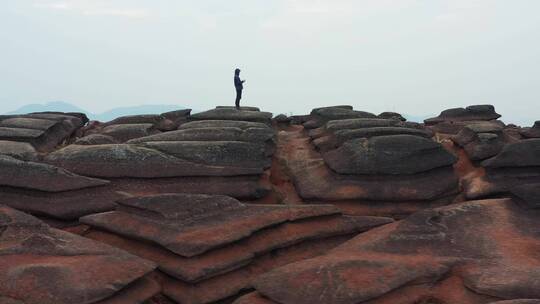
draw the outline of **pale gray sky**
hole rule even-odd
[[[313,107],[335,104],[351,104],[358,109],[376,112],[390,110],[417,115],[438,113],[445,108],[492,102],[507,122],[531,123],[540,117],[540,0],[254,0],[226,1],[218,0],[2,0],[0,12],[0,112],[9,111],[29,103],[63,100],[95,112],[103,111],[113,107],[146,104],[173,104],[202,109],[224,104],[232,104],[234,100],[233,71],[237,66],[243,70],[242,77],[247,79],[243,102],[277,113],[306,113]]]

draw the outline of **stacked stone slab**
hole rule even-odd
[[[141,137],[157,134],[163,132],[175,130],[182,124],[188,121],[192,109],[185,109],[158,114],[150,114],[125,116],[119,117],[111,121],[103,123],[96,122],[84,130],[84,136],[78,139],[75,143],[82,145],[91,145],[104,144],[123,143],[129,140]]]
[[[514,138],[507,136],[504,132],[504,124],[498,121],[485,121],[481,122],[476,122],[465,125],[457,135],[451,137],[453,142],[460,147],[463,148],[469,158],[474,161],[480,161],[494,156],[498,154],[506,143],[513,142]]]
[[[343,216],[334,205],[246,205],[230,197],[186,194],[167,194],[132,198],[119,201],[118,207],[115,211],[85,216],[80,221],[92,227],[84,236],[118,247],[158,264],[160,281],[163,287],[163,294],[178,303],[187,304],[211,303],[236,295],[242,290],[250,288],[255,277],[278,266],[319,255],[343,242],[358,233],[393,221],[388,218]]]
[[[482,121],[494,121],[501,117],[495,110],[492,105],[474,105],[464,108],[453,108],[442,111],[439,116],[425,120],[424,122],[427,127],[438,133],[452,134],[456,134],[460,132],[462,128],[471,123]]]
[[[0,303],[9,304],[95,304],[142,303],[160,292],[160,285],[148,275],[156,268],[154,263],[140,258],[119,249],[63,231],[51,228],[36,218],[0,204]]]
[[[520,131],[520,135],[521,135],[525,138],[540,138],[540,121],[536,121],[532,127],[528,128],[529,127],[521,129]]]
[[[337,120],[357,118],[377,118],[377,116],[371,113],[367,112],[353,110],[353,106],[343,105],[339,105],[341,106],[336,106],[316,108],[312,110],[305,123],[302,123],[306,129],[311,129],[318,128],[322,126],[327,122],[333,120]]]
[[[31,144],[36,150],[44,152],[50,151],[73,135],[75,131],[88,122],[87,118],[84,114],[78,113],[66,113],[45,112],[41,113],[33,113],[22,115],[0,115],[0,141],[22,142]]]
[[[234,304],[255,303],[303,304],[320,303],[330,304],[441,303],[479,304],[496,303],[535,303],[523,299],[540,299],[540,232],[538,228],[540,217],[538,210],[523,209],[512,199],[493,199],[478,201],[471,201],[439,208],[417,212],[406,219],[362,234],[322,256],[290,264],[273,270],[259,277],[254,284],[257,292],[238,300]]]
[[[285,163],[300,197],[307,201],[336,203],[342,201],[348,201],[350,205],[361,204],[370,204],[368,212],[379,212],[374,209],[385,206],[389,213],[384,214],[399,216],[410,212],[408,207],[400,202],[409,202],[427,207],[432,203],[447,203],[454,198],[458,190],[458,181],[452,166],[458,159],[432,138],[433,133],[417,123],[406,122],[398,118],[385,119],[379,118],[348,118],[328,121],[319,127],[308,131],[309,139],[303,136],[303,130],[281,133],[283,141],[292,147],[282,161]],[[311,113],[321,113],[318,108]],[[343,108],[328,108],[334,111]]]
[[[514,187],[526,184],[540,183],[540,138],[530,138],[511,143],[506,144],[497,155],[481,162],[480,164],[485,170],[484,174],[464,179],[464,186],[465,195],[471,199],[489,197],[495,195],[507,194],[511,193]]]
[[[239,120],[242,115],[268,117],[255,109],[240,111],[234,109],[234,116],[216,116],[219,120],[199,120],[190,122],[189,110],[182,110],[155,115],[141,115],[121,117],[103,124],[94,122],[76,131],[80,136],[69,141],[74,143],[57,147],[47,153],[38,153],[30,142],[0,141],[0,203],[34,214],[55,225],[76,224],[78,218],[84,215],[114,209],[115,201],[126,196],[160,193],[193,193],[222,194],[248,200],[259,199],[270,191],[262,175],[270,167],[272,155],[275,149],[274,132],[266,120],[255,122]],[[83,126],[74,122],[83,121],[74,114],[47,113],[27,115],[15,121],[11,118],[2,120],[4,124],[12,127],[44,121],[52,125],[71,122],[73,126]],[[163,126],[175,125],[172,131],[167,131]],[[51,118],[46,121],[40,117]],[[51,142],[56,142],[57,135]]]

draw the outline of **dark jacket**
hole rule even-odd
[[[243,83],[240,79],[239,75],[235,75],[234,80],[234,84],[237,90],[242,90],[243,88]]]

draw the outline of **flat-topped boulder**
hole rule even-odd
[[[245,205],[234,199],[226,196],[216,196],[185,194],[173,194],[151,197],[130,199],[119,201],[121,208],[115,211],[81,217],[81,222],[131,238],[142,239],[155,243],[181,256],[190,257],[201,254],[207,251],[244,238],[263,228],[285,222],[317,216],[335,214],[339,213],[339,209],[330,205],[309,206],[261,205]],[[150,231],[147,227],[153,227]]]
[[[324,152],[338,148],[350,140],[357,139],[394,135],[410,135],[428,138],[431,138],[432,134],[430,131],[412,128],[392,127],[375,127],[371,128],[338,130],[331,134],[331,135],[320,137],[314,140],[313,143],[321,152]]]
[[[406,121],[407,119],[403,117],[400,113],[392,112],[383,112],[378,115],[377,116],[377,117],[385,119],[394,119],[402,121]]]
[[[195,120],[223,120],[244,121],[257,122],[261,123],[270,124],[272,117],[272,113],[249,110],[238,110],[234,108],[217,108],[215,109],[190,115],[190,119]]]
[[[56,229],[51,228],[36,218],[10,208],[0,205],[0,241],[1,245],[0,250],[0,300],[5,303],[48,304],[89,304],[111,299],[118,293],[150,272],[155,268],[155,264],[137,257],[126,252],[98,242]]]
[[[161,141],[230,141],[253,142],[264,142],[271,141],[275,135],[273,130],[267,127],[263,128],[252,128],[242,129],[235,127],[204,127],[202,128],[190,128],[182,129],[134,139],[127,142],[130,143],[139,143]]]
[[[254,145],[250,147],[248,143],[233,142],[185,142],[155,142],[146,143],[147,147],[123,144],[88,146],[71,145],[51,153],[45,158],[45,162],[61,167],[78,174],[96,177],[135,177],[148,178],[186,176],[214,176],[257,175],[262,173],[264,167],[243,167],[241,157],[246,156],[250,160],[264,159],[260,155],[264,155],[264,149]],[[214,163],[226,163],[230,165],[219,166]],[[247,155],[248,151],[259,153]],[[185,156],[190,159],[181,159],[180,156]],[[234,164],[235,160],[240,160],[239,164]],[[254,150],[241,150],[247,147]],[[230,153],[241,153],[236,156]]]
[[[161,115],[157,114],[144,114],[140,115],[131,115],[119,117],[112,120],[104,123],[104,126],[114,125],[129,124],[150,124],[154,125],[165,119],[166,118]]]
[[[31,144],[23,142],[10,141],[6,141],[0,140],[0,155],[6,155],[20,160],[33,161],[37,159],[38,155],[35,149]]]
[[[508,144],[503,147],[501,152],[492,158],[482,162],[482,166],[489,168],[498,168],[521,167],[536,167],[540,166],[540,139],[527,139],[517,142]]]
[[[528,138],[540,138],[540,121],[536,121],[532,127],[530,128],[525,128],[521,130],[520,129],[520,133],[523,137]]]
[[[250,128],[270,128],[267,124],[263,123],[246,121],[224,120],[203,120],[201,121],[194,121],[183,124],[178,128],[179,130],[188,129],[213,128],[225,128],[229,127],[242,129],[242,130]]]
[[[87,119],[83,114],[78,115],[73,113],[73,115],[52,113],[33,113],[24,115],[0,115],[0,140],[23,142],[31,143],[38,151],[50,151],[74,133],[77,129],[81,127],[86,123]]]
[[[240,106],[239,110],[240,109],[242,111],[260,111],[260,108],[256,107],[248,106]],[[216,109],[238,109],[234,106],[216,106]]]
[[[469,158],[475,161],[487,159],[498,154],[506,143],[513,140],[504,134],[504,125],[496,121],[485,121],[483,122],[477,122],[469,124],[463,127],[457,135],[450,137],[452,141],[465,150]]]
[[[317,108],[312,110],[310,115],[311,119],[303,124],[306,129],[312,129],[317,128],[323,126],[327,122],[333,120],[337,120],[357,118],[377,118],[377,116],[371,113],[362,111],[356,111],[351,108],[342,106],[331,107]]]
[[[284,304],[324,303],[331,304],[382,303],[397,303],[391,300],[408,299],[431,299],[431,303],[488,303],[503,299],[534,299],[540,297],[540,261],[536,250],[540,245],[537,224],[540,214],[519,208],[511,199],[494,199],[467,202],[415,213],[406,219],[367,232],[319,257],[287,265],[269,272],[259,277],[254,285],[258,293],[274,302]]]
[[[427,119],[424,121],[426,125],[432,125],[445,122],[477,121],[488,121],[497,119],[502,116],[495,112],[494,106],[490,105],[473,105],[465,108],[454,108],[442,111],[440,115],[436,117]]]
[[[58,167],[42,163],[22,161],[12,157],[4,155],[0,155],[0,186],[6,186],[30,189],[52,192],[57,192],[81,189],[105,185],[109,183],[108,181],[78,175]]]
[[[341,147],[323,154],[324,159],[330,168],[340,174],[353,174],[360,175],[371,174],[375,175],[384,174],[413,174],[428,171],[432,169],[453,165],[458,159],[447,151],[438,143],[423,137],[408,135],[393,135],[389,136],[381,136],[369,138],[362,138],[350,140],[344,143]]]
[[[144,123],[142,124],[119,124],[109,125],[103,128],[100,132],[101,134],[109,136],[113,138],[118,142],[122,143],[132,139],[148,136],[161,133],[154,126],[154,124]]]

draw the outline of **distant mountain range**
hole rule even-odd
[[[55,111],[64,112],[79,112],[84,113],[92,120],[97,120],[105,122],[112,120],[120,116],[146,114],[159,114],[165,112],[177,110],[181,109],[185,109],[185,107],[174,105],[144,105],[129,107],[118,107],[99,114],[93,113],[79,107],[66,102],[59,101],[55,102],[51,102],[43,104],[32,104],[26,105],[14,111],[9,112],[4,114],[23,114],[35,112]]]

